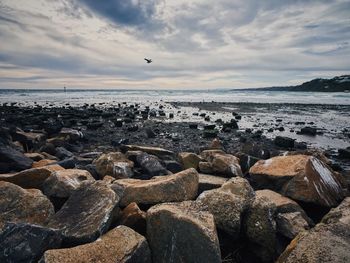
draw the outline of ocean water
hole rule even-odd
[[[292,92],[270,91],[239,91],[219,89],[215,90],[69,90],[65,92],[63,90],[10,90],[0,89],[0,103],[17,103],[20,105],[30,105],[34,103],[41,104],[51,103],[56,106],[63,105],[67,103],[71,105],[79,105],[95,103],[101,103],[112,104],[116,102],[156,102],[161,100],[172,102],[176,101],[185,102],[199,102],[203,101],[208,102],[212,101],[219,102],[239,102],[262,103],[283,103],[314,104],[350,105],[350,93],[335,93],[313,92]]]

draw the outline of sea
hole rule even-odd
[[[63,89],[57,90],[49,89],[45,90],[21,89],[0,89],[0,103],[17,103],[18,105],[45,104],[53,104],[56,106],[67,104],[79,106],[84,104],[99,103],[113,104],[116,102],[135,102],[139,103],[146,102],[154,102],[158,101],[171,102],[177,101],[182,102],[209,102],[213,101],[217,102],[260,103],[284,103],[307,104],[347,105],[350,105],[350,93],[338,92],[333,93],[319,92],[302,92],[262,91],[250,90],[245,91],[239,90],[239,91],[224,89],[202,90],[127,90],[123,89],[117,90],[89,90],[75,89],[64,91]]]

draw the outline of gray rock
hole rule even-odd
[[[7,223],[0,235],[0,262],[15,263],[33,263],[38,261],[46,250],[60,247],[61,243],[61,234],[56,230],[37,225],[21,223],[14,224],[12,223]]]
[[[137,163],[142,169],[144,172],[153,177],[154,176],[165,175],[168,173],[167,171],[160,162],[158,158],[156,156],[145,153],[140,153],[142,154],[137,155],[136,159]]]
[[[153,263],[164,262],[177,262],[210,263],[221,262],[221,253],[213,216],[210,213],[201,211],[197,206],[195,202],[189,201],[180,203],[166,203],[157,205],[149,209],[147,213],[147,237],[152,251]]]
[[[48,226],[52,228],[60,229],[63,236],[63,242],[67,245],[76,245],[94,241],[109,228],[112,219],[116,210],[120,198],[105,182],[97,181],[92,183],[90,182],[83,183],[80,188],[71,193],[70,197],[63,206],[49,221]]]
[[[22,153],[8,146],[1,146],[0,144],[0,162],[6,164],[6,166],[4,166],[0,165],[0,173],[4,173],[14,171],[19,171],[31,168],[33,162],[34,161],[27,157]]]

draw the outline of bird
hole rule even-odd
[[[144,58],[144,59],[148,64],[151,63],[152,63],[152,59],[150,59]]]

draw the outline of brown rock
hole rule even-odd
[[[344,198],[343,187],[343,181],[341,177],[323,162],[312,156],[300,155],[295,155],[291,156],[279,156],[266,160],[258,161],[249,171],[252,179],[259,188],[268,188],[278,192],[295,200],[322,206],[329,207],[335,206]]]
[[[54,172],[45,180],[43,187],[43,191],[46,195],[50,197],[67,198],[70,196],[71,192],[77,189],[81,186],[83,182],[89,181],[91,182],[95,180],[89,172],[85,170],[75,169],[65,169],[67,170],[62,170]]]
[[[199,183],[198,194],[202,193],[203,191],[210,190],[217,188],[220,188],[228,179],[229,178],[225,178],[211,175],[205,174],[199,174]]]
[[[329,262],[341,263],[350,261],[350,253],[349,249],[350,245],[350,198],[346,198],[338,207],[333,209],[323,218],[321,223],[320,223],[310,230],[302,232],[294,239],[292,241],[286,249],[280,256],[277,262],[281,263],[304,262],[316,262],[320,263]]]
[[[198,170],[198,166],[201,159],[197,154],[188,152],[181,152],[183,153],[179,153],[178,155],[180,162],[182,165],[184,169],[194,168],[194,169]]]
[[[146,234],[146,212],[145,212],[141,210],[140,209],[136,203],[130,203],[122,212],[118,222],[119,225],[124,225],[129,227],[141,234]]]
[[[240,167],[239,160],[238,158],[232,155],[226,154],[218,154],[213,156],[213,159],[211,163],[212,164],[213,172],[219,174],[231,177],[234,176],[242,176],[242,172]]]
[[[211,149],[222,149],[223,147],[222,148],[222,143],[219,139],[215,138],[211,143],[209,147]]]
[[[147,242],[145,238],[131,229],[125,226],[120,226],[113,229],[94,242],[87,244],[65,249],[55,249],[46,251],[40,262],[43,263],[80,263],[95,262],[114,263],[118,262],[123,263],[131,262],[136,263],[151,263],[151,253]]]
[[[32,166],[32,168],[38,168],[46,166],[52,164],[56,162],[55,160],[45,159],[38,161],[33,163]]]
[[[44,196],[40,190],[32,189],[26,190],[14,184],[2,181],[0,184],[0,230],[6,222],[16,222],[14,223],[22,222],[36,224],[44,224],[48,219],[48,218],[54,214],[54,208],[50,201]]]
[[[119,178],[128,178],[132,176],[133,174],[133,170],[134,163],[126,158],[123,153],[117,152],[112,152],[107,154],[103,154],[92,163],[96,165],[96,169],[98,173],[101,177],[102,178],[107,175],[111,176],[118,179]]]
[[[198,189],[198,174],[195,169],[191,168],[173,175],[156,177],[149,180],[126,179],[116,180],[113,184],[112,188],[122,188],[124,193],[119,204],[122,206],[126,206],[134,201],[138,204],[155,204],[165,202],[176,202],[194,199],[196,197]]]
[[[4,181],[12,183],[26,189],[31,188],[42,189],[43,184],[45,180],[49,177],[54,170],[60,170],[64,169],[60,166],[56,165],[51,165],[53,166],[49,166],[40,168],[34,168],[26,170],[13,174],[0,174],[0,181]]]
[[[211,163],[207,162],[199,162],[199,163],[198,167],[200,172],[206,174],[213,174],[213,169]]]
[[[156,205],[148,210],[147,215],[147,236],[152,251],[153,263],[164,262],[188,262],[209,263],[221,262],[221,256],[219,243],[213,217],[210,213],[201,211],[195,202],[188,201],[180,203],[168,203]]]
[[[214,155],[219,154],[227,154],[223,151],[218,149],[215,149],[211,150],[205,150],[201,152],[200,157],[209,162],[211,162],[212,159]]]

